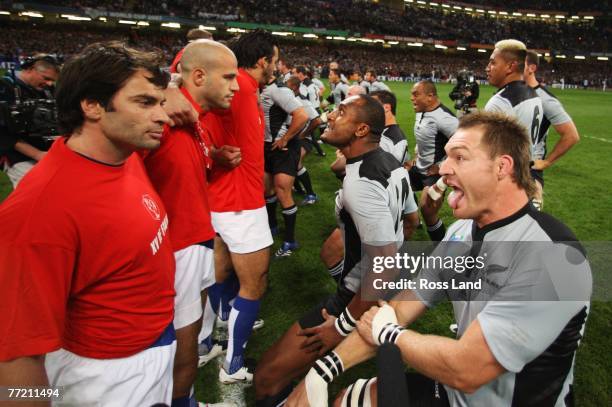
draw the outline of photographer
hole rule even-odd
[[[0,80],[0,161],[5,161],[4,167],[14,189],[26,173],[43,157],[50,146],[51,137],[55,135],[55,107],[50,89],[58,77],[59,71],[58,63],[53,57],[46,55],[40,55],[28,59],[21,65],[21,69],[13,74],[8,74]]]
[[[466,70],[461,70],[457,76],[457,83],[449,95],[450,99],[455,102],[455,108],[457,111],[457,117],[460,118],[466,114],[475,112],[478,108],[476,103],[479,96],[479,86],[473,74]]]

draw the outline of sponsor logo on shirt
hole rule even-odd
[[[152,252],[153,256],[154,255],[158,252],[160,247],[161,247],[163,240],[163,239],[167,232],[169,220],[168,221],[168,216],[166,215],[163,220],[159,228],[155,237],[151,243],[150,244],[150,245]]]
[[[152,199],[150,195],[146,194],[145,193],[142,197],[142,201],[143,205],[145,208],[147,210],[154,220],[159,221],[161,218],[161,212],[155,201]]]

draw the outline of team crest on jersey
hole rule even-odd
[[[144,194],[142,197],[142,201],[143,205],[148,212],[149,212],[153,219],[157,221],[161,219],[161,213],[159,208],[156,203],[148,194]]]
[[[450,237],[449,241],[461,241],[463,240],[463,236],[459,234],[455,234],[455,233]]]

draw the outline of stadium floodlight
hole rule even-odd
[[[435,44],[434,47],[438,49],[447,49],[448,47],[444,45],[440,44]]]
[[[609,59],[609,58],[604,56],[601,56],[597,57],[597,60],[604,61],[608,61]]]
[[[565,16],[563,15],[556,15],[555,18],[558,19],[565,19]]]
[[[426,2],[421,0],[417,0],[417,3],[420,4],[425,5],[426,3]]]
[[[528,13],[527,16],[530,17],[536,17],[536,15],[532,13]]]
[[[550,55],[551,54],[547,52],[543,55],[546,57],[549,57]]]
[[[410,42],[412,43],[408,43],[407,45],[413,47],[422,47],[423,45],[423,43],[415,42]]]
[[[339,40],[343,41],[347,39],[346,38],[342,36],[334,36],[333,39],[335,40]]]
[[[0,11],[0,15],[10,15],[11,13],[7,11]]]
[[[281,36],[289,36],[293,34],[289,32],[284,32],[274,31],[273,30],[272,35]]]
[[[439,4],[435,2],[430,2],[429,4],[432,6],[439,6]]]
[[[485,13],[485,10],[481,9],[476,9],[476,12],[481,13]]]
[[[580,17],[575,15],[570,18],[576,20],[580,19]]]
[[[306,34],[303,34],[303,38],[311,38],[315,39],[319,37],[315,34],[309,33]]]
[[[351,37],[347,39],[347,41],[351,42],[355,42],[359,39],[352,37]]]
[[[543,18],[550,18],[550,15],[546,14],[541,14],[540,17]]]
[[[473,8],[469,7],[465,7],[464,10],[467,11],[471,11],[469,12],[473,11]]]
[[[389,41],[388,44],[393,45],[397,45],[400,43],[397,41]]]
[[[372,42],[376,43],[380,43],[384,44],[386,42],[382,39],[376,39]]]
[[[236,28],[232,27],[227,29],[227,32],[234,33],[243,33],[247,31],[245,30],[240,28]]]
[[[564,55],[556,55],[556,58],[560,59],[564,59],[567,57]]]
[[[90,21],[93,20],[89,17],[85,17],[72,15],[66,14],[62,14],[61,17],[64,18],[65,18],[71,21]]]
[[[360,39],[360,41],[368,43],[370,43],[375,42],[371,39],[367,38],[364,38]]]
[[[516,16],[522,16],[522,13],[518,12],[513,12],[513,14],[511,15]]]
[[[128,20],[119,20],[118,23],[121,24],[134,25],[138,23],[136,21]]]
[[[162,23],[161,26],[164,27],[176,29],[180,29],[181,27],[182,26],[178,23],[172,22],[168,22],[170,23]]]
[[[594,19],[594,16],[585,16],[582,18],[590,20]]]
[[[462,10],[462,7],[458,6],[453,6],[453,9]]]
[[[464,51],[467,49],[464,47],[457,47],[457,50],[460,51]]]
[[[201,30],[216,31],[217,29],[217,28],[213,26],[209,26],[199,25],[198,29],[199,28]]]
[[[485,49],[478,49],[478,52],[483,53],[487,53],[487,50]]]
[[[497,12],[493,10],[488,10],[489,15],[490,14],[494,14],[493,15],[497,14]]]
[[[445,8],[450,8],[451,6],[447,4],[442,4],[442,7]]]
[[[581,60],[585,60],[586,58],[585,56],[577,55],[576,56],[575,54],[574,59]]]
[[[540,53],[538,53],[536,54],[540,57],[544,56]]]
[[[107,18],[105,17],[99,17],[99,20],[105,22],[107,22]]]
[[[413,0],[404,0],[405,2],[412,3],[415,1]]]
[[[500,11],[499,14],[502,15],[508,15],[508,12],[502,11]]]
[[[333,39],[333,37],[331,36],[327,36],[324,38],[329,39]]]
[[[19,16],[24,16],[36,18],[43,18],[43,16],[41,13],[29,11],[27,11],[25,12],[19,13]]]
[[[149,26],[150,24],[148,22],[144,21],[139,21],[137,24],[137,26]]]

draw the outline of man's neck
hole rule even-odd
[[[535,75],[530,75],[526,77],[524,79],[527,85],[533,88],[537,87],[539,84],[539,83],[536,78]]]
[[[261,83],[262,75],[260,70],[257,68],[245,68],[244,71],[248,73],[258,84],[259,86]]]
[[[111,141],[102,133],[101,129],[91,126],[86,123],[81,129],[71,135],[65,144],[72,150],[91,159],[107,164],[114,165],[123,164],[134,151],[115,144]]]
[[[496,197],[489,210],[485,213],[475,219],[474,219],[480,229],[488,225],[511,216],[525,206],[529,202],[526,192],[518,187],[516,184],[506,185],[498,185],[498,190],[491,195]]]
[[[361,141],[356,141],[347,146],[341,148],[341,151],[346,158],[349,159],[361,156],[379,147],[378,143],[369,142]]]
[[[395,117],[391,112],[387,112],[385,115],[385,126],[388,126],[397,124],[396,118]]]
[[[514,74],[507,76],[503,83],[499,86],[500,89],[507,85],[508,84],[515,81],[522,81],[523,79],[523,75],[518,73],[517,73],[515,74]]]
[[[442,103],[438,100],[436,100],[435,103],[433,103],[427,106],[427,110],[426,108],[425,112],[430,112],[436,110],[441,104]]]
[[[185,82],[184,81],[183,86],[191,96],[195,102],[195,103],[199,105],[203,113],[207,112],[211,109],[210,108],[207,103],[203,96],[204,95],[198,95],[197,89],[196,85],[190,82]]]

